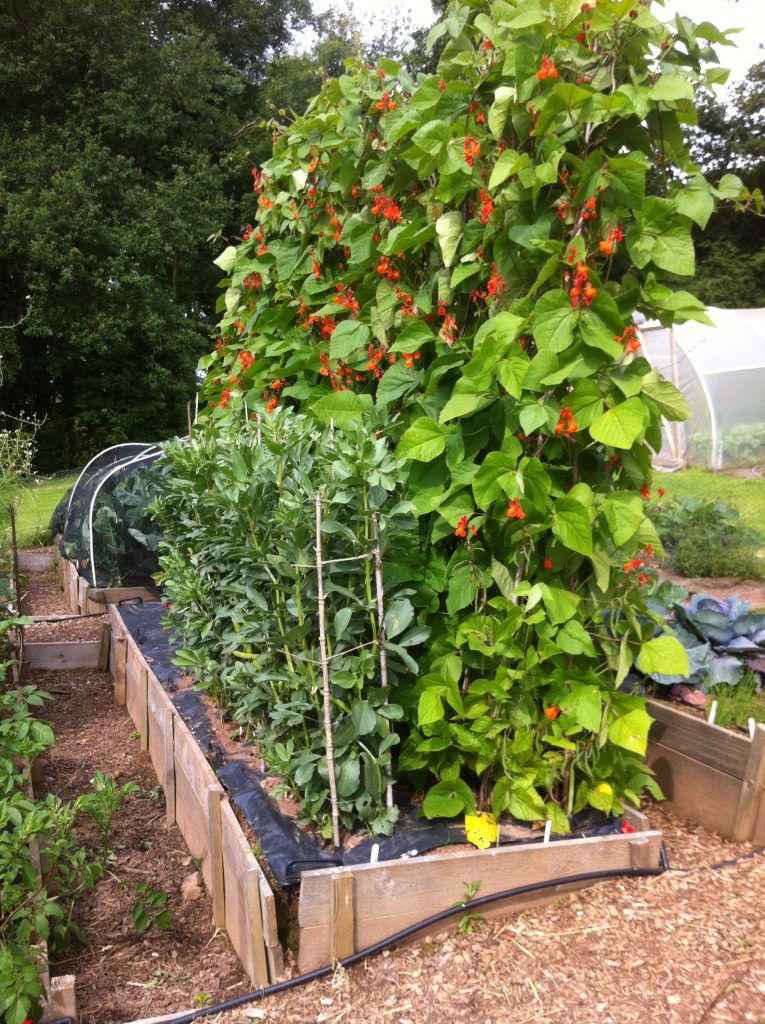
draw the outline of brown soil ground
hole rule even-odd
[[[471,935],[458,932],[457,920],[438,936],[423,939],[296,990],[207,1019],[218,1024],[243,1024],[247,1021],[388,1024],[452,1024],[457,1021],[562,1024],[765,1024],[765,856],[758,853],[714,871],[713,864],[753,852],[751,846],[730,844],[653,806],[648,811],[652,826],[663,830],[673,871],[657,878],[609,881],[522,915],[486,920]],[[214,932],[209,898],[190,903],[180,897],[181,882],[195,868],[178,829],[165,825],[163,799],[145,755],[141,755],[127,713],[114,709],[109,676],[93,671],[38,673],[35,682],[55,695],[48,711],[58,742],[46,761],[47,790],[69,796],[85,791],[96,768],[142,786],[142,795],[129,798],[118,819],[112,843],[117,857],[107,877],[79,902],[77,918],[90,944],[63,957],[53,973],[76,973],[82,1024],[117,1024],[198,1006],[206,993],[213,1004],[249,991],[249,983],[224,934]],[[131,914],[138,882],[169,894],[174,919],[170,931],[135,936]]]
[[[750,580],[739,580],[732,578],[687,578],[673,572],[661,570],[659,575],[663,579],[668,579],[693,593],[704,593],[721,600],[734,596],[739,597],[750,602],[755,609],[765,609],[765,582]]]

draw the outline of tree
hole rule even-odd
[[[181,429],[196,383],[195,367],[210,331],[212,312],[209,299],[215,276],[209,265],[207,238],[218,229],[225,235],[241,233],[240,202],[252,185],[243,163],[244,145],[231,140],[254,106],[270,61],[284,50],[292,29],[308,16],[307,0],[288,5],[280,0],[256,7],[241,0],[181,0],[165,3],[148,0],[42,3],[6,3],[0,13],[3,50],[0,60],[0,274],[0,322],[21,324],[0,336],[0,401],[4,408],[46,418],[38,438],[40,469],[76,465],[103,445],[129,439],[157,439]]]
[[[752,67],[744,80],[731,89],[726,101],[718,100],[711,91],[702,93],[698,106],[699,120],[692,138],[692,151],[695,159],[713,179],[732,172],[740,176],[752,193],[765,188],[765,61]],[[707,304],[724,308],[748,308],[765,306],[765,219],[755,203],[750,203],[746,209],[723,207],[713,215],[707,232],[697,238],[697,272],[694,284],[696,292]]]

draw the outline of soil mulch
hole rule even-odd
[[[37,616],[72,615],[63,600],[63,595],[55,567],[43,572],[25,573],[26,579],[21,588],[21,608],[24,613]],[[25,628],[25,639],[30,642],[58,642],[100,639],[102,623],[107,620],[105,616],[93,617],[71,618],[56,622],[39,623]]]
[[[750,602],[755,609],[765,609],[765,582],[754,580],[742,580],[728,577],[716,578],[688,578],[674,572],[661,569],[659,574],[661,579],[667,579],[693,593],[703,593],[720,600],[724,600],[734,596]]]
[[[521,915],[486,920],[470,935],[458,931],[458,919],[445,931],[287,993],[207,1019],[220,1024],[242,1024],[246,1021],[388,1024],[449,1024],[456,1021],[570,1024],[757,1024],[765,1021],[765,856],[686,824],[656,805],[647,809],[651,825],[663,831],[673,870],[657,878],[608,881]],[[249,983],[224,934],[214,932],[209,898],[187,903],[180,895],[181,882],[195,867],[178,830],[165,824],[163,797],[125,711],[114,709],[111,679],[106,674],[88,671],[36,673],[34,681],[55,694],[47,713],[58,739],[46,762],[46,788],[63,796],[85,792],[96,769],[142,786],[142,795],[129,797],[117,820],[112,843],[117,858],[107,877],[78,903],[77,918],[90,944],[63,956],[54,973],[76,973],[82,1024],[111,1024],[193,1008],[208,999],[215,1003],[249,991]],[[131,915],[138,882],[169,894],[174,923],[168,932],[136,936]],[[745,858],[715,870],[712,865],[741,856]]]

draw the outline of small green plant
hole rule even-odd
[[[212,1002],[212,998],[211,994],[203,991],[200,991],[191,998],[192,1005],[201,1008],[208,1006]]]
[[[761,690],[758,677],[754,672],[746,671],[739,685],[733,686],[725,684],[717,685],[709,688],[709,696],[718,702],[715,723],[721,726],[735,726],[742,729],[748,729],[749,718],[759,723],[765,722],[765,695]]]
[[[459,932],[465,934],[471,934],[479,928],[484,922],[484,918],[482,914],[472,911],[465,914],[460,920],[458,927]],[[457,907],[469,902],[475,898],[481,885],[481,881],[477,880],[469,883],[465,883],[465,888],[463,900],[456,904]]]
[[[153,925],[159,933],[165,931],[172,925],[172,911],[167,905],[170,898],[168,893],[150,890],[146,883],[139,883],[136,888],[137,897],[132,910],[135,929],[137,934],[142,934]]]
[[[134,728],[129,735],[129,740],[134,741],[139,740],[141,736],[140,730]]]
[[[80,809],[91,817],[99,830],[102,838],[101,855],[105,862],[108,858],[114,819],[127,796],[140,792],[140,787],[134,783],[126,783],[119,787],[113,778],[97,770],[92,781],[93,792],[80,798]]]

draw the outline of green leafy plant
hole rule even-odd
[[[667,501],[654,511],[652,517],[667,554],[670,565],[678,572],[689,577],[718,577],[765,578],[765,565],[757,554],[764,544],[762,536],[742,524],[737,510],[723,502],[681,498]]]
[[[725,684],[710,686],[708,692],[710,698],[718,701],[715,723],[721,726],[734,726],[740,729],[748,730],[750,718],[759,723],[765,723],[765,695],[762,691],[761,678],[750,670],[743,674],[740,682],[735,687]]]
[[[133,906],[132,913],[136,934],[142,934],[152,926],[159,932],[165,931],[171,927],[172,921],[172,909],[166,905],[171,897],[165,892],[150,890],[146,883],[139,883],[136,887],[137,898]]]
[[[460,920],[458,926],[459,932],[465,934],[471,934],[483,925],[485,919],[482,914],[472,911],[465,914]],[[469,883],[465,883],[465,890],[463,900],[454,906],[459,906],[472,900],[477,896],[481,883],[480,881],[474,881]]]
[[[694,118],[693,86],[721,80],[710,44],[726,44],[726,34],[685,19],[663,26],[646,4],[625,0],[584,8],[570,0],[452,4],[429,40],[443,46],[436,73],[413,78],[396,62],[381,59],[373,69],[352,61],[289,127],[276,126],[273,158],[255,172],[256,217],[239,246],[229,246],[216,261],[224,273],[219,340],[204,360],[207,423],[189,447],[229,451],[257,408],[264,423],[292,405],[339,435],[362,430],[398,458],[391,486],[411,503],[418,521],[407,548],[387,546],[385,578],[414,580],[407,598],[418,627],[429,630],[395,693],[403,712],[395,770],[413,786],[425,786],[424,815],[452,816],[483,807],[568,830],[570,815],[588,805],[615,814],[653,784],[643,762],[650,722],[642,699],[618,689],[630,670],[688,672],[686,652],[645,600],[646,558],[663,550],[646,510],[651,488],[651,451],[661,447],[661,418],[684,419],[689,412],[682,396],[641,357],[632,318],[636,309],[667,324],[706,317],[701,302],[662,280],[694,274],[693,224],[703,229],[718,200],[755,202],[733,174],[708,183],[687,154],[682,127]],[[255,542],[226,549],[225,487],[243,493],[258,474],[231,456],[232,470],[216,481],[198,474],[207,496],[184,516],[190,539],[165,557],[165,576],[179,630],[195,614],[184,663],[201,676],[215,674],[209,643],[233,643],[209,583],[219,574],[236,593],[243,554],[251,559]],[[273,743],[276,762],[306,794],[325,753],[319,743]],[[274,713],[255,695],[253,718],[267,714],[266,731],[308,709],[279,700]],[[239,591],[242,604],[290,605],[292,598],[275,582],[270,595]],[[255,633],[242,659],[258,665],[267,646]],[[206,544],[217,527],[218,565],[200,557]],[[269,665],[257,685],[280,684]],[[354,700],[366,701],[366,681],[355,683]]]
[[[193,446],[181,441],[166,447],[163,497],[155,512],[165,532],[162,559],[164,588],[173,626],[184,642],[176,661],[194,671],[198,682],[253,737],[284,788],[298,797],[303,814],[332,836],[318,619],[315,499],[322,492],[326,638],[336,782],[340,816],[347,829],[362,823],[376,833],[390,832],[397,812],[386,804],[386,788],[393,781],[392,748],[399,742],[398,725],[406,713],[398,698],[409,699],[408,682],[418,667],[410,652],[424,642],[430,631],[415,620],[414,605],[438,601],[423,558],[412,541],[417,527],[409,506],[396,498],[402,462],[391,454],[384,439],[371,438],[363,431],[342,437],[286,411],[275,414],[259,431],[252,421],[229,432],[198,431]],[[372,560],[374,514],[378,516],[383,561],[396,551],[394,571],[385,575],[386,687],[381,684],[379,623]]]

